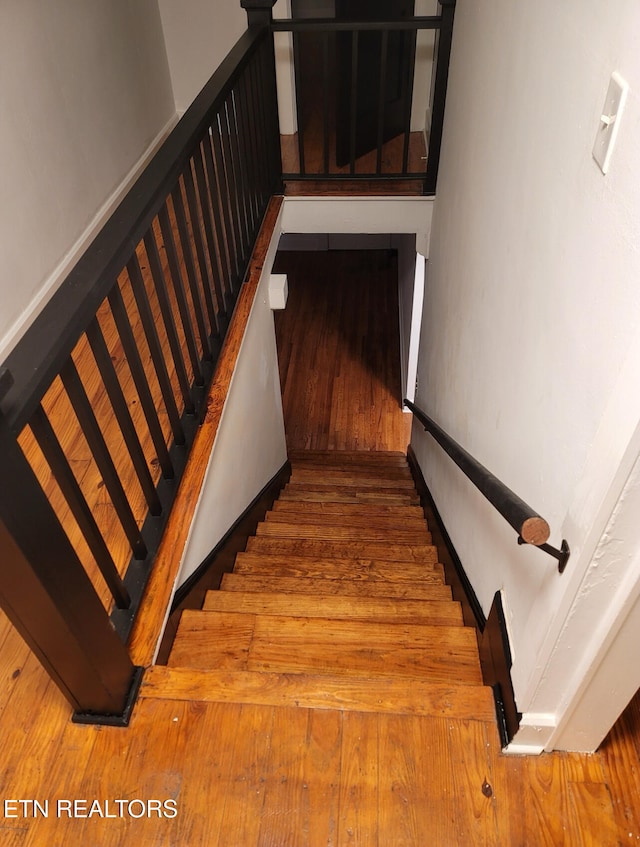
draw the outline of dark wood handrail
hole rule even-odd
[[[406,398],[404,404],[462,471],[518,534],[519,543],[525,543],[538,547],[558,559],[560,572],[563,571],[569,556],[569,548],[567,542],[563,540],[560,552],[546,543],[550,534],[548,522],[463,448],[422,410]]]

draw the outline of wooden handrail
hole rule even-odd
[[[561,574],[566,566],[570,552],[567,542],[563,540],[561,549],[557,550],[546,543],[550,534],[548,522],[463,448],[422,410],[406,398],[404,404],[464,473],[470,480],[518,534],[519,543],[525,543],[538,547],[558,560]]]

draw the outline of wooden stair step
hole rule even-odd
[[[440,682],[482,685],[475,631],[470,628],[405,624],[394,625],[323,618],[293,617],[185,610],[182,614],[169,663],[173,667],[209,668],[266,671],[281,673],[324,673],[344,675],[415,678]]]
[[[360,558],[356,559],[266,555],[260,555],[253,553],[237,553],[233,572],[239,574],[255,575],[339,579],[346,581],[364,581],[417,582],[436,584],[445,582],[443,566],[437,563],[408,563]]]
[[[357,483],[362,480],[367,482],[374,481],[386,486],[392,486],[397,484],[398,480],[410,482],[412,487],[416,486],[406,461],[403,465],[355,465],[347,466],[335,463],[327,462],[321,464],[297,463],[291,463],[291,478],[297,477],[301,480],[306,480],[320,482],[327,480],[343,481],[347,484]]]
[[[212,590],[207,592],[203,606],[203,611],[234,612],[283,616],[318,617],[394,624],[398,623],[458,626],[463,626],[462,610],[459,603],[451,601],[425,601],[413,599],[354,597],[325,594],[302,594],[289,595],[271,592],[239,593]]]
[[[299,522],[303,525],[329,527],[334,530],[340,527],[365,529],[365,537],[369,529],[382,530],[389,536],[397,530],[401,530],[403,538],[410,531],[414,532],[419,535],[428,531],[424,516],[416,515],[409,515],[405,517],[394,515],[380,515],[373,512],[366,514],[333,514],[327,515],[307,509],[305,504],[300,504],[298,508],[290,511],[270,510],[265,514],[265,521],[283,524],[293,524]]]
[[[397,489],[374,489],[363,491],[358,491],[337,486],[317,486],[293,485],[289,484],[281,491],[278,502],[289,501],[302,501],[362,504],[405,505],[418,506],[420,502],[417,494],[408,490],[401,494],[397,494]]]
[[[322,502],[301,502],[276,500],[270,513],[293,514],[298,514],[302,512],[305,516],[322,515],[328,522],[337,517],[356,516],[395,517],[403,520],[412,519],[418,519],[425,522],[424,512],[421,507],[412,505],[363,504],[359,503],[347,503],[326,501]]]
[[[396,582],[364,580],[351,582],[347,580],[306,577],[283,577],[267,575],[255,575],[232,573],[225,573],[222,578],[221,590],[232,592],[273,592],[285,594],[328,594],[346,597],[382,597],[416,599],[426,601],[448,601],[452,599],[451,588],[444,584],[433,584],[422,582]]]
[[[363,541],[399,543],[407,543],[414,542],[426,544],[431,543],[431,536],[424,523],[419,527],[410,527],[405,529],[401,526],[391,529],[387,527],[368,526],[343,526],[325,522],[313,523],[288,522],[274,520],[259,523],[256,529],[256,537],[284,537],[294,539],[321,539],[339,541]]]
[[[249,671],[203,670],[157,666],[148,668],[143,679],[141,697],[168,700],[249,704],[278,707],[293,706],[302,708],[410,715],[454,719],[470,719],[491,722],[495,720],[495,708],[491,689],[485,686],[453,685],[415,680],[408,686],[405,679],[387,679],[381,687],[379,678],[271,673]]]
[[[340,467],[356,465],[378,467],[385,465],[407,467],[407,459],[405,454],[397,451],[358,451],[304,450],[289,450],[289,459],[292,464],[303,464],[315,466],[335,465]]]
[[[336,540],[327,540],[303,538],[284,538],[261,536],[253,536],[247,540],[246,551],[250,552],[289,556],[309,556],[321,558],[331,558],[370,559],[387,561],[414,562],[424,564],[429,563],[436,564],[438,557],[437,548],[431,544],[417,543],[402,544],[370,541]]]
[[[396,471],[364,472],[358,473],[350,471],[344,471],[329,469],[319,471],[314,469],[293,467],[289,483],[307,483],[330,485],[340,485],[345,487],[368,488],[376,488],[380,487],[393,488],[399,490],[415,490],[415,484],[408,470],[404,473],[400,470]]]

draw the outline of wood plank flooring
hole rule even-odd
[[[329,164],[329,174],[341,174],[342,180],[324,179],[296,180],[295,175],[300,173],[298,138],[298,133],[291,135],[281,135],[281,151],[284,173],[294,176],[285,180],[285,194],[290,196],[335,195],[367,195],[418,196],[423,194],[424,179],[397,179],[393,180],[359,179],[349,180],[350,166],[338,167],[335,162],[335,140],[332,136],[329,143],[332,151]],[[321,174],[324,170],[323,134],[320,127],[305,133],[305,170],[307,174]],[[402,171],[404,136],[398,136],[383,144],[381,169],[383,175]],[[426,174],[426,163],[427,155],[424,134],[420,132],[411,132],[409,142],[408,172]],[[355,174],[374,174],[377,166],[375,150],[358,158],[355,163]]]
[[[276,329],[287,443],[290,452],[301,449],[354,451],[365,450],[406,452],[410,431],[410,416],[402,413],[401,400],[398,318],[397,272],[395,255],[387,251],[328,251],[319,253],[280,252],[273,271],[288,274],[289,301],[286,309],[276,313]]]

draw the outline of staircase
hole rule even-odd
[[[233,573],[224,575],[220,591],[208,592],[202,610],[184,610],[167,666],[148,670],[143,691],[149,696],[275,706],[494,720],[491,690],[483,686],[475,630],[463,625],[460,605],[452,599],[428,531],[405,457],[399,453],[302,452],[291,454],[292,478],[243,551],[237,557]]]

